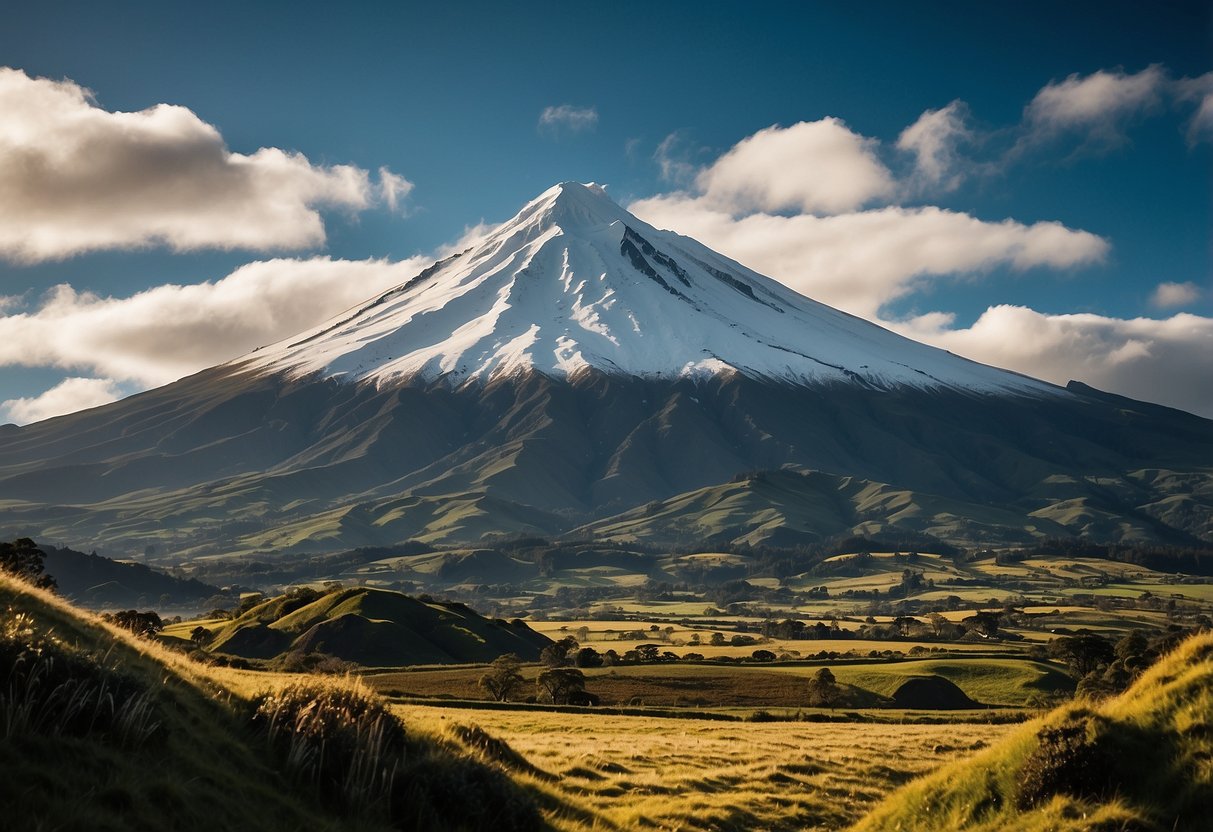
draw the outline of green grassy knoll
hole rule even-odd
[[[213,652],[253,659],[271,659],[290,653],[318,653],[366,666],[396,666],[424,664],[487,662],[504,653],[515,653],[525,659],[535,659],[549,640],[519,622],[514,624],[486,619],[460,603],[425,601],[392,591],[359,587],[335,589],[324,593],[303,590],[272,598],[251,608],[222,628],[208,648]]]
[[[1100,704],[1076,701],[1023,728],[971,761],[946,767],[894,794],[855,827],[856,832],[935,830],[1074,832],[1090,830],[1192,830],[1208,828],[1213,787],[1213,633],[1194,636],[1151,668],[1126,693]]]

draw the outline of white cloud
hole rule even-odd
[[[789,217],[760,213],[740,218],[708,207],[704,201],[681,193],[634,202],[629,209],[653,225],[681,232],[815,299],[876,321],[881,306],[922,286],[930,275],[968,275],[1002,265],[1021,270],[1040,266],[1063,269],[1098,262],[1108,253],[1108,243],[1096,235],[1052,222],[1024,224],[1009,220],[988,223],[966,214],[933,207],[915,208],[891,207],[826,217],[805,214]]]
[[[323,322],[335,314],[412,277],[432,260],[422,257],[396,262],[374,260],[349,261],[314,258],[260,261],[244,265],[221,280],[192,285],[161,285],[125,298],[101,297],[62,285],[53,288],[33,311],[0,316],[0,364],[84,369],[141,388],[166,383],[203,368],[235,358],[256,347],[285,338]]]
[[[1109,142],[1121,141],[1123,122],[1135,115],[1158,106],[1167,90],[1169,83],[1165,69],[1159,65],[1152,65],[1137,73],[1101,70],[1085,76],[1072,74],[1063,81],[1050,83],[1040,90],[1025,109],[1024,120],[1033,137],[1042,138],[1065,130],[1080,129],[1087,131],[1092,137]]]
[[[685,134],[676,130],[665,137],[655,150],[653,158],[659,164],[661,180],[680,186],[692,184],[697,171],[696,166],[688,161],[690,153],[687,147],[688,143]]]
[[[72,377],[68,378],[36,397],[10,399],[0,403],[0,412],[6,420],[20,424],[26,424],[81,410],[107,404],[125,395],[113,379]]]
[[[578,107],[567,104],[544,107],[540,115],[538,125],[540,129],[555,132],[562,130],[576,133],[594,129],[597,125],[599,118],[598,113],[595,107]]]
[[[1213,71],[1195,78],[1182,78],[1175,82],[1176,96],[1182,102],[1196,102],[1196,109],[1188,123],[1188,140],[1193,143],[1203,140],[1213,140]]]
[[[893,177],[876,156],[877,142],[854,133],[840,119],[826,118],[815,122],[801,122],[785,128],[777,126],[768,127],[742,140],[696,176],[696,185],[707,205],[731,213],[792,210],[819,213],[834,213],[851,210],[894,193]]]
[[[1167,309],[1190,305],[1199,299],[1202,293],[1200,289],[1192,282],[1179,283],[1175,282],[1163,282],[1158,285],[1151,297],[1151,304],[1157,307]]]
[[[957,147],[972,140],[973,134],[967,125],[968,109],[964,102],[957,100],[938,110],[927,110],[911,125],[900,134],[896,144],[897,148],[915,155],[915,166],[910,189],[917,191],[936,189],[951,191],[958,187],[962,178],[959,168],[963,163]]]
[[[184,107],[161,104],[139,112],[109,112],[96,105],[90,92],[73,82],[33,78],[14,68],[0,69],[0,256],[25,263],[61,258],[87,251],[162,245],[181,251],[207,248],[264,250],[295,249],[318,245],[326,239],[320,208],[366,209],[381,193],[390,204],[404,196],[406,180],[382,169],[378,193],[364,169],[346,165],[313,165],[304,155],[266,147],[248,155],[230,152],[218,130]]]
[[[379,190],[389,211],[396,212],[403,209],[403,203],[414,188],[414,184],[402,176],[392,172],[387,168],[381,166],[378,171],[380,183]]]
[[[1003,305],[991,307],[969,328],[952,328],[953,316],[937,313],[898,324],[886,324],[911,337],[939,346],[977,361],[1017,371],[1060,384],[1075,380],[1137,399],[1162,403],[1213,418],[1213,326],[1213,318],[1181,313],[1166,319],[1119,319],[1090,314],[1048,315],[1025,307]]]

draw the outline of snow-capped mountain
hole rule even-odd
[[[1185,413],[1101,393],[1074,382],[1065,389],[962,359],[812,301],[683,236],[653,228],[620,208],[596,185],[560,184],[461,253],[436,263],[404,284],[304,333],[174,383],[103,407],[0,432],[0,540],[22,535],[112,553],[276,555],[403,542],[473,542],[491,536],[569,533],[695,546],[709,541],[795,545],[837,534],[925,533],[963,544],[1020,543],[1041,536],[1083,535],[1096,540],[1151,540],[1185,544],[1213,538],[1213,423]]]
[[[908,339],[803,296],[720,255],[692,239],[651,227],[613,202],[601,186],[564,183],[552,187],[468,250],[435,264],[410,281],[306,333],[259,351],[249,365],[260,370],[308,373],[383,384],[411,377],[481,380],[532,370],[563,379],[588,369],[647,378],[700,378],[727,372],[794,383],[847,382],[878,389],[903,386],[1044,394],[1057,391],[1049,384],[981,365]]]

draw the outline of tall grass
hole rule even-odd
[[[513,781],[503,769],[516,760],[497,759],[489,752],[504,747],[482,732],[471,731],[460,745],[434,737],[409,737],[402,723],[388,710],[387,702],[354,679],[312,678],[255,698],[252,722],[266,738],[293,779],[327,799],[338,801],[345,811],[375,821],[387,821],[396,828],[414,830],[467,830],[471,832],[528,832],[547,827],[532,795]]]
[[[288,772],[305,785],[339,799],[348,809],[375,812],[388,804],[397,772],[406,754],[406,738],[403,726],[374,695],[354,681],[310,680],[264,695],[257,700],[252,722],[261,729],[280,755]]]
[[[47,736],[99,736],[120,747],[136,748],[157,735],[163,727],[157,718],[153,693],[143,685],[113,668],[107,660],[98,661],[78,655],[53,638],[37,635],[32,617],[8,608],[0,632],[0,737],[8,739],[27,734]]]

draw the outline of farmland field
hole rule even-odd
[[[455,724],[474,724],[507,743],[540,770],[556,778],[545,785],[593,814],[589,817],[563,819],[563,829],[748,830],[835,830],[852,823],[895,787],[950,760],[964,759],[1018,726],[978,724],[896,725],[788,723],[731,723],[624,716],[483,710],[448,710],[429,706],[397,705],[393,708],[409,723],[438,733]]]

